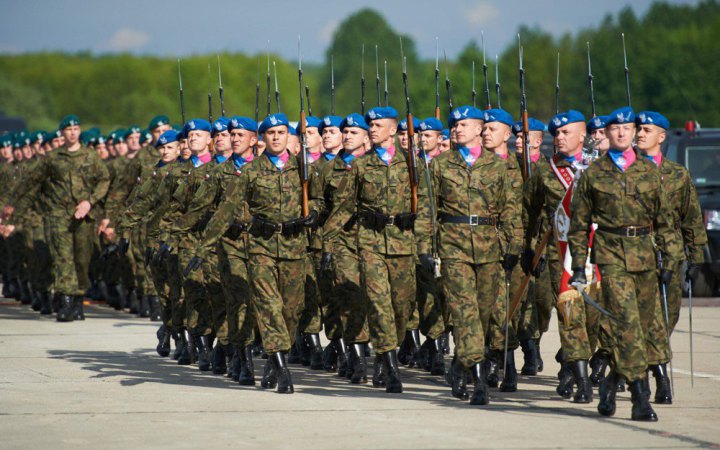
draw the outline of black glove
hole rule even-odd
[[[689,282],[696,280],[701,270],[701,265],[692,262],[688,262],[687,264],[687,268],[685,274],[685,279],[688,283]]]
[[[127,252],[129,248],[130,244],[129,240],[125,238],[120,238],[119,241],[118,246],[118,250],[121,255],[125,255]]]
[[[521,255],[520,264],[522,270],[525,275],[528,275],[533,271],[532,262],[535,256],[534,250],[530,249],[525,249]]]
[[[311,210],[309,214],[304,220],[304,225],[309,228],[314,228],[318,224],[318,220],[319,216],[317,211],[313,210]]]
[[[184,277],[188,277],[190,273],[200,268],[205,261],[204,259],[198,256],[193,256],[186,266],[183,271],[183,275]]]
[[[100,254],[100,256],[101,260],[105,261],[105,260],[109,259],[112,254],[118,251],[118,245],[114,244],[109,244],[103,248]]]
[[[532,273],[535,278],[540,277],[541,273],[546,269],[547,265],[547,259],[545,254],[544,254],[539,258],[538,263]]]
[[[149,246],[145,248],[145,256],[144,263],[145,261],[145,266],[147,266],[151,263],[153,256],[153,251],[152,247],[149,247]]]
[[[502,265],[503,269],[507,272],[511,272],[518,263],[519,259],[518,255],[512,254],[505,254],[502,261]]]
[[[331,252],[323,252],[321,256],[320,267],[320,271],[324,273],[329,271],[331,266],[333,255]]]
[[[573,274],[568,282],[571,286],[576,284],[587,285],[587,280],[585,272],[585,267],[577,267],[573,269]]]
[[[421,254],[419,257],[419,261],[421,265],[425,270],[431,274],[435,274],[435,259],[429,254]]]
[[[164,241],[160,241],[159,249],[156,253],[153,258],[153,263],[157,265],[161,264],[164,260],[174,249]]]
[[[672,279],[673,275],[673,271],[666,269],[661,269],[660,272],[659,276],[660,282],[666,285],[668,285]]]

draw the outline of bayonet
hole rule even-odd
[[[331,90],[330,94],[331,99],[330,110],[330,114],[333,115],[335,114],[335,106],[334,108],[335,100],[335,91],[334,68],[334,54],[331,54]]]
[[[440,38],[436,37],[436,50],[435,73],[435,118],[439,120],[440,118],[440,103],[439,80],[439,39]]]
[[[501,87],[499,79],[499,63],[498,56],[496,53],[495,58],[496,63],[495,70],[495,87],[497,100],[497,104],[498,108],[501,108],[501,101],[500,97]]]
[[[182,78],[181,69],[180,59],[178,57],[178,65],[179,87],[179,91],[180,103],[181,115],[183,126],[186,122],[185,108],[184,103],[184,95]]]
[[[452,86],[451,82],[449,78],[449,72],[447,56],[444,50],[444,60],[446,76],[445,77],[445,84],[448,101],[448,114],[452,113],[453,108],[452,90]]]
[[[276,63],[274,60],[273,63],[274,78],[275,84],[275,98],[277,110],[279,112],[281,112],[280,97],[280,96],[277,73]]]
[[[491,109],[492,107],[491,103],[489,83],[488,74],[488,67],[486,62],[485,49],[484,32],[481,30],[482,49],[483,57],[483,73],[485,85],[486,109]]]
[[[596,108],[594,94],[594,85],[593,83],[594,79],[592,73],[591,67],[590,46],[589,42],[586,42],[587,48],[587,54],[588,76],[588,83],[590,95],[590,99],[592,111],[592,117],[596,117]]]
[[[472,64],[472,87],[471,94],[473,107],[477,106],[476,105],[476,99],[475,78],[475,62],[473,59]]]
[[[254,113],[255,122],[257,123],[259,116],[259,108],[260,86],[260,57],[258,54],[257,65],[257,76],[255,94],[255,115]]]
[[[384,94],[385,106],[389,106],[389,95],[388,87],[387,66],[387,60],[384,60]]]
[[[627,57],[625,41],[625,37],[624,33],[621,34],[622,40],[623,49],[624,63],[624,67],[626,87],[626,95],[628,106],[632,106],[631,103],[630,90],[630,86],[629,69],[627,61]]]
[[[270,42],[268,39],[267,62],[266,84],[267,100],[267,116],[271,115],[271,83],[270,60]]]
[[[560,86],[560,54],[558,51],[557,56],[557,70],[556,75],[555,98],[555,106],[556,114],[559,114],[559,110],[560,110],[559,106]]]
[[[309,85],[306,82],[305,87],[306,99],[307,103],[307,107],[308,115],[312,116],[312,112],[311,101]]]
[[[211,84],[211,66],[209,62],[208,65],[208,115],[209,121],[212,125],[213,121],[212,101]]]
[[[365,115],[365,82],[364,63],[364,59],[365,49],[364,44],[362,44],[361,55],[361,115]]]
[[[377,98],[377,102],[378,106],[381,106],[381,84],[379,72],[378,45],[375,45],[376,67],[376,82]]]
[[[224,102],[224,91],[222,83],[221,67],[220,62],[219,55],[217,55],[218,74],[219,84],[219,97],[221,105],[221,115],[224,117],[226,114]]]

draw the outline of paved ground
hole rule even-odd
[[[200,374],[196,368],[179,366],[154,354],[156,325],[100,306],[86,306],[88,321],[61,325],[9,300],[1,300],[0,311],[0,448],[176,448],[409,448],[720,448],[720,308],[695,308],[694,313],[695,386],[690,386],[689,340],[686,308],[673,340],[676,404],[656,407],[660,420],[656,425],[631,422],[629,394],[619,394],[618,411],[614,419],[599,418],[594,405],[577,406],[554,395],[556,364],[552,359],[559,342],[556,330],[545,336],[542,347],[546,368],[541,377],[521,378],[521,391],[509,395],[493,391],[491,407],[472,407],[451,397],[448,389],[438,378],[406,368],[403,372],[406,394],[390,396],[367,385],[355,387],[331,375],[292,367],[297,394],[289,396],[239,386],[222,377]],[[257,364],[256,372],[261,373],[262,362]]]

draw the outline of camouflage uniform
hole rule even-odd
[[[587,255],[589,229],[594,222],[598,225],[593,244],[591,259],[600,269],[602,280],[602,293],[606,307],[620,322],[608,321],[614,343],[612,350],[612,363],[614,370],[630,382],[644,379],[647,365],[667,362],[670,357],[668,348],[652,342],[648,332],[657,318],[656,310],[659,306],[658,297],[657,265],[653,235],[641,233],[630,238],[610,230],[625,227],[652,227],[657,245],[669,267],[674,267],[679,244],[673,227],[672,216],[657,167],[641,156],[623,172],[618,169],[609,156],[605,155],[594,162],[577,180],[571,206],[572,214],[568,237],[574,267],[584,267]]]
[[[106,163],[110,177],[109,189],[103,205],[105,210],[104,217],[112,220],[108,227],[116,226],[114,222],[128,205],[128,197],[134,186],[132,180],[128,184],[127,173],[132,160],[122,157],[118,157]],[[109,285],[122,284],[124,288],[135,289],[136,262],[144,266],[142,261],[137,262],[132,258],[132,251],[126,254],[112,253],[103,264],[103,280]],[[100,237],[101,244],[105,244],[104,238]]]

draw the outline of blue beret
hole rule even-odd
[[[340,125],[340,129],[343,130],[346,128],[353,127],[361,128],[367,131],[370,130],[364,118],[360,114],[356,113],[352,113],[343,120]]]
[[[290,128],[288,119],[286,115],[282,113],[276,113],[268,116],[263,120],[259,126],[258,132],[262,134],[269,129],[274,127],[281,126],[285,126]]]
[[[379,119],[384,119],[389,118],[396,119],[398,118],[398,114],[397,110],[390,106],[382,107],[378,106],[369,110],[365,116],[365,122],[369,125],[371,121]]]
[[[190,131],[200,131],[211,132],[212,128],[210,123],[206,120],[198,118],[196,119],[191,119],[184,125],[183,129],[187,137]]]
[[[339,128],[341,123],[344,119],[340,116],[330,115],[324,117],[318,127],[318,131],[322,134],[323,130],[326,128],[335,127]]]
[[[442,131],[443,127],[442,122],[434,117],[430,117],[425,119],[420,123],[418,127],[420,131]]]
[[[306,116],[306,128],[319,128],[321,124],[321,119],[317,117],[313,116]]]
[[[172,130],[168,130],[163,133],[158,139],[155,145],[156,148],[174,142],[178,141],[180,139],[178,131]]]
[[[547,129],[544,123],[536,119],[532,118],[528,118],[528,131],[539,131],[543,132]],[[518,135],[523,131],[523,125],[522,121],[518,121],[513,124],[512,129],[513,134]]]
[[[169,125],[170,123],[170,119],[165,115],[158,115],[154,117],[153,117],[149,123],[148,128],[150,130],[152,130],[160,126],[165,125]]]
[[[256,121],[250,118],[241,116],[233,116],[230,120],[227,127],[229,131],[236,129],[242,129],[251,131],[256,133],[258,126]]]
[[[448,129],[443,129],[442,131],[443,141],[451,139],[450,138],[450,130]]]
[[[213,130],[212,132],[213,136],[217,133],[228,130],[229,126],[230,119],[226,117],[222,116],[213,122]]]
[[[643,111],[637,114],[636,124],[641,125],[655,125],[662,128],[666,130],[670,128],[670,124],[668,119],[659,113],[652,111]]]
[[[500,122],[512,128],[514,121],[511,114],[506,111],[502,109],[491,109],[484,111],[482,120],[486,123],[495,122]]]
[[[73,114],[71,114],[62,118],[62,120],[61,120],[58,128],[61,130],[67,127],[75,125],[80,125],[80,120],[78,116]]]
[[[176,130],[172,129],[177,132],[177,139],[178,141],[187,139],[187,136],[184,129],[178,130],[180,131]]]
[[[612,112],[608,117],[607,125],[618,124],[634,123],[636,116],[634,110],[630,107],[622,107]]]
[[[403,119],[399,122],[398,127],[400,131],[407,131],[408,129],[407,122],[407,118]],[[421,123],[421,121],[415,117],[413,117],[413,128],[416,132],[419,128]]]
[[[607,116],[597,116],[587,121],[587,130],[591,132],[600,129],[606,128],[609,117]]]
[[[473,106],[469,105],[465,105],[457,108],[452,111],[448,119],[448,127],[450,128],[454,127],[456,123],[463,120],[468,119],[484,120],[483,112],[477,108]]]
[[[550,133],[554,136],[556,131],[560,128],[571,123],[575,123],[580,122],[584,123],[586,122],[585,118],[583,114],[576,110],[568,110],[568,111],[557,114],[551,119],[548,125],[548,129]]]
[[[298,136],[296,127],[291,126],[293,125],[288,125],[288,131],[290,135],[294,136]]]

